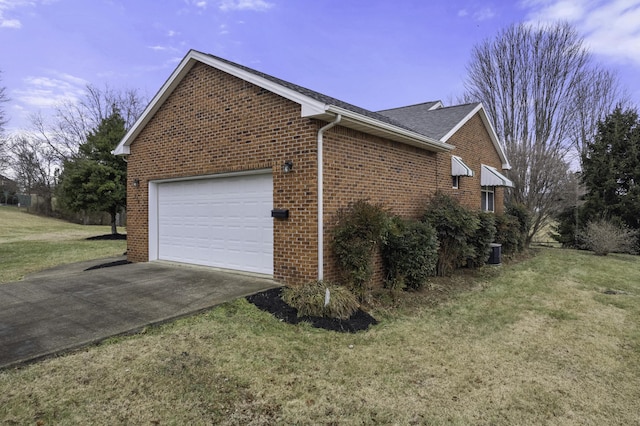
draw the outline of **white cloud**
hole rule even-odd
[[[482,21],[493,18],[496,14],[494,10],[490,8],[487,7],[482,9],[478,11],[473,14],[474,20],[478,21]]]
[[[264,0],[222,0],[219,4],[219,9],[223,11],[240,10],[265,11],[269,9],[275,5]]]
[[[481,9],[473,11],[469,11],[468,9],[461,9],[457,12],[457,16],[462,18],[471,17],[475,21],[482,21],[487,20],[493,18],[496,14],[494,10],[488,7],[486,7]]]
[[[527,18],[530,23],[547,23],[562,20],[572,23],[583,35],[588,46],[593,53],[605,56],[622,61],[634,63],[640,66],[640,0],[524,0],[519,4],[525,9],[529,10]]]
[[[12,96],[15,100],[30,107],[27,109],[40,108],[51,108],[63,102],[74,102],[80,99],[83,95],[88,82],[81,78],[68,74],[55,71],[49,71],[46,76],[28,76],[24,78],[25,88],[13,91]]]
[[[0,15],[0,27],[5,28],[21,29],[22,25],[20,21],[16,19],[3,19]]]

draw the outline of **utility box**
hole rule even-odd
[[[490,246],[490,255],[487,264],[492,265],[500,265],[501,263],[501,244],[495,243],[491,243]]]
[[[285,220],[289,218],[289,210],[287,209],[273,209],[271,212],[271,217],[278,219],[280,219]]]

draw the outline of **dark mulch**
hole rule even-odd
[[[300,322],[308,322],[315,327],[333,331],[354,333],[360,331],[365,330],[371,325],[378,324],[377,320],[367,313],[361,310],[356,311],[348,320],[343,320],[331,318],[309,316],[297,317],[297,310],[283,301],[281,297],[282,288],[274,288],[245,298],[260,309],[269,312],[279,319],[290,324],[296,324]]]
[[[117,260],[119,261],[110,262],[93,266],[86,269],[83,271],[87,271],[99,269],[111,267],[123,265],[130,264],[131,262],[127,260]]]
[[[123,234],[118,233],[114,234],[108,234],[86,238],[86,240],[126,240],[127,238],[127,234]]]

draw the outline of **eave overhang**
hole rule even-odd
[[[130,146],[162,105],[192,68],[196,64],[200,62],[222,71],[295,102],[301,106],[301,117],[312,118],[328,122],[333,120],[338,114],[342,116],[341,126],[349,128],[434,152],[443,152],[453,150],[453,146],[410,130],[405,129],[347,109],[321,102],[295,90],[211,56],[191,49],[185,57],[153,98],[140,117],[113,151],[115,155],[130,155]]]

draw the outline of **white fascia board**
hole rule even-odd
[[[196,62],[191,58],[194,51],[190,51],[180,63],[147,106],[141,115],[114,150],[115,155],[127,155],[130,153],[129,146],[150,120],[164,102],[190,70]]]
[[[499,141],[497,134],[486,113],[484,107],[480,104],[481,108],[479,109],[480,113],[480,116],[488,130],[489,134],[502,162],[502,170],[511,170],[511,166],[509,162],[505,152],[503,149],[502,145]]]
[[[267,79],[219,60],[209,55],[194,50],[190,50],[149,104],[140,117],[118,145],[114,151],[115,155],[129,155],[129,146],[173,91],[196,63],[200,62],[258,86],[302,105],[303,116],[310,115],[316,115],[320,112],[325,111],[325,105],[298,92],[278,84]]]
[[[439,141],[418,133],[395,126],[358,113],[335,106],[329,105],[326,110],[328,112],[342,115],[343,119],[341,125],[348,127],[348,122],[350,121],[357,125],[370,130],[387,138],[435,152],[445,152],[454,149],[454,146]]]
[[[442,138],[441,141],[445,142],[454,134],[469,120],[477,113],[480,113],[480,116],[484,124],[502,163],[502,170],[510,170],[511,167],[496,133],[481,102],[479,104]]]
[[[479,104],[453,127],[450,131],[441,138],[441,141],[445,142],[463,126],[474,114],[476,114],[481,107],[481,104]]]

